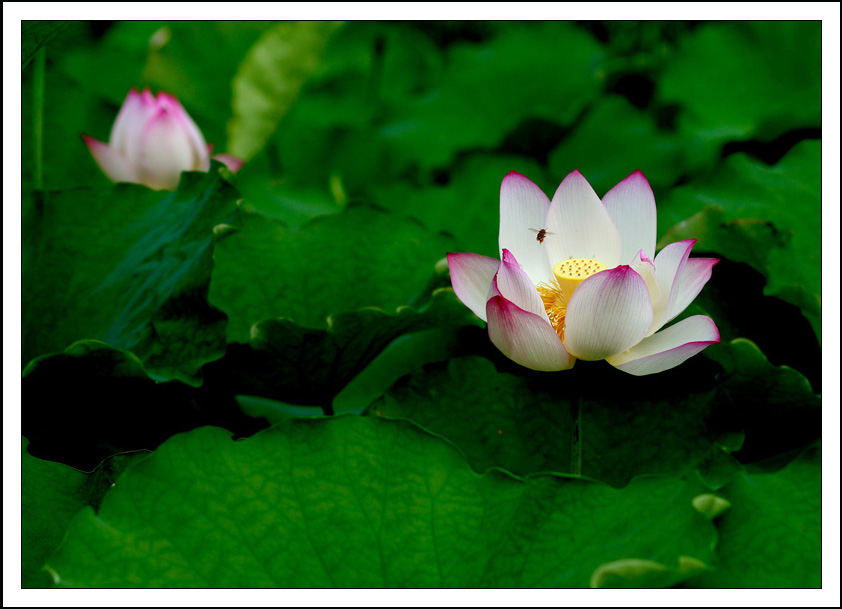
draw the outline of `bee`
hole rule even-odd
[[[539,243],[543,243],[547,235],[551,235],[556,233],[549,232],[545,229],[536,229],[530,228],[529,230],[533,231],[533,232],[537,233],[536,239]]]

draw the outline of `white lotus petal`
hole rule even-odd
[[[661,293],[655,275],[655,265],[651,258],[648,257],[643,250],[639,250],[635,255],[630,266],[644,279],[650,296],[650,301],[654,303],[659,301],[661,297]]]
[[[720,343],[720,334],[714,322],[706,316],[699,315],[687,318],[672,326],[644,339],[634,347],[618,355],[606,359],[609,363],[619,369],[636,376],[646,375],[660,372],[676,367],[711,344]]]
[[[129,147],[129,142],[135,142],[138,138],[134,136],[140,133],[149,115],[141,95],[138,91],[131,89],[122,105],[113,125],[109,139],[109,144],[124,155]]]
[[[489,286],[500,265],[500,261],[489,257],[471,253],[447,253],[447,259],[451,280],[454,291],[461,301],[473,311],[477,316],[486,322],[486,304],[488,297]]]
[[[620,258],[622,264],[628,264],[640,249],[650,256],[654,256],[655,252],[657,219],[654,193],[642,172],[637,170],[610,190],[603,198],[602,202],[618,229],[622,244]]]
[[[538,243],[536,231],[544,229],[550,202],[541,189],[526,177],[516,172],[510,172],[504,179],[501,186],[500,201],[500,219],[499,242],[500,250],[507,249],[515,255],[523,268],[534,284],[545,281],[552,276],[552,267],[547,256],[547,245],[553,235],[548,236],[543,243]]]
[[[624,265],[597,273],[583,281],[573,294],[567,307],[564,334],[564,343],[570,353],[579,359],[598,360],[623,352],[638,343],[646,334],[652,322],[652,311],[649,291],[643,278],[628,266]]]
[[[546,222],[547,230],[555,233],[552,240],[547,238],[546,243],[551,261],[558,262],[571,258],[581,258],[597,260],[611,268],[620,263],[621,243],[620,236],[616,226],[602,203],[585,178],[576,170],[567,176],[559,186],[551,203]]]
[[[522,270],[514,256],[508,249],[503,249],[503,257],[496,275],[496,286],[502,296],[522,309],[542,317],[546,317],[546,311],[542,300],[538,293],[534,284],[526,272]]]
[[[210,151],[209,147],[200,131],[192,119],[183,108],[180,102],[174,97],[164,92],[160,92],[158,96],[158,104],[169,112],[175,122],[190,142],[194,154],[194,158],[192,168],[197,170],[208,171],[210,164]]]
[[[95,160],[104,173],[114,182],[138,182],[138,178],[134,170],[123,156],[115,149],[107,144],[94,139],[88,136],[83,136],[84,141]]]
[[[706,258],[688,258],[682,268],[677,281],[675,299],[670,303],[670,307],[667,313],[667,322],[673,319],[684,311],[693,301],[711,277],[712,269],[719,261],[718,259]]]
[[[661,295],[661,299],[653,304],[653,317],[652,332],[656,331],[669,321],[668,313],[672,310],[678,293],[676,289],[677,285],[677,280],[691,250],[696,241],[694,238],[666,245],[655,257],[655,275]]]
[[[148,122],[141,137],[138,160],[139,175],[143,183],[155,189],[176,189],[182,172],[195,169],[195,153],[190,141],[170,112],[161,108],[157,115]]]
[[[545,371],[557,371],[571,368],[576,361],[568,353],[557,334],[547,319],[524,310],[499,295],[491,298],[487,304],[488,332],[492,343],[510,359],[521,365],[534,370]]]

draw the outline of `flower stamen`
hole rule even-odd
[[[607,269],[606,265],[598,261],[589,259],[570,259],[557,263],[553,268],[554,277],[548,281],[538,284],[536,288],[542,300],[550,322],[560,338],[564,340],[564,323],[567,307],[574,291],[585,279],[599,272]]]
[[[543,302],[549,321],[559,337],[563,341],[563,332],[565,315],[568,302],[561,288],[555,279],[551,279],[546,282],[539,283],[536,288]]]

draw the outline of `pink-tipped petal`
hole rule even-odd
[[[139,164],[143,135],[150,120],[154,118],[159,110],[155,101],[148,89],[140,93],[132,90],[123,105],[111,133],[111,144],[127,161],[133,167],[133,171],[139,175]]]
[[[157,109],[157,101],[148,86],[141,92],[141,100],[145,106],[152,108]]]
[[[709,258],[688,258],[682,268],[677,281],[675,300],[671,302],[666,321],[668,322],[683,312],[696,297],[711,277],[713,268],[720,260]]]
[[[141,137],[138,165],[140,177],[143,183],[155,189],[176,189],[182,171],[199,169],[197,156],[192,144],[170,111],[161,108],[156,116],[148,122]]]
[[[486,322],[486,305],[490,285],[500,265],[500,261],[489,257],[471,253],[447,253],[447,259],[453,288],[458,298],[480,318]]]
[[[669,313],[673,310],[678,294],[678,279],[693,247],[696,242],[695,238],[669,244],[661,250],[655,258],[655,275],[661,295],[660,301],[653,303],[653,315],[652,334],[659,329],[670,320]]]
[[[89,150],[102,171],[114,182],[138,182],[138,178],[136,174],[125,158],[120,155],[114,148],[104,143],[85,135],[83,138]]]
[[[546,311],[542,300],[538,293],[532,280],[520,266],[514,256],[508,249],[503,249],[503,257],[496,275],[496,286],[502,296],[522,309],[542,317],[546,317]]]
[[[535,284],[552,277],[552,267],[547,256],[547,245],[554,235],[548,235],[543,243],[538,243],[536,231],[546,228],[545,224],[550,201],[540,188],[527,178],[516,172],[510,172],[502,181],[500,196],[500,220],[499,243],[500,250],[507,249],[515,254],[524,270]]]
[[[641,249],[636,254],[630,266],[643,278],[649,291],[650,301],[653,305],[653,322],[654,320],[654,303],[660,302],[661,294],[655,275],[655,268],[654,261]],[[655,329],[650,326],[648,334],[654,333]]]
[[[598,360],[613,356],[634,346],[645,336],[652,322],[652,310],[648,287],[643,278],[629,266],[624,265],[595,274],[583,281],[573,294],[566,312],[564,343],[570,353],[579,359]]]
[[[632,375],[639,376],[657,373],[676,367],[711,344],[720,343],[720,334],[714,322],[706,316],[699,315],[687,318],[672,326],[642,340],[638,345],[616,356],[606,359],[611,365]]]
[[[212,158],[225,164],[228,168],[230,170],[235,173],[239,171],[244,164],[243,160],[233,155],[225,153],[221,153],[213,156]]]
[[[488,330],[490,339],[495,346],[510,359],[523,366],[537,371],[557,371],[571,368],[575,362],[574,358],[570,357],[563,344],[547,319],[524,310],[507,300],[502,296],[493,296],[487,303]]]
[[[164,92],[159,92],[158,97],[158,102],[160,106],[166,108],[175,121],[189,140],[193,148],[196,160],[195,169],[206,171],[209,169],[210,159],[210,151],[208,145],[196,124],[184,109],[180,102],[174,97]]]
[[[552,200],[546,222],[548,231],[555,233],[552,240],[548,237],[544,244],[548,246],[549,259],[556,262],[572,258],[596,259],[611,268],[620,263],[621,241],[617,227],[604,206],[585,178],[576,170],[563,179]]]
[[[522,270],[522,266],[517,260],[513,253],[505,247],[502,251],[502,256],[501,260],[502,262],[515,267]]]
[[[109,144],[124,155],[130,147],[130,142],[136,141],[149,114],[140,93],[131,88],[113,124],[109,139]]]
[[[625,264],[630,262],[638,251],[642,250],[650,256],[654,256],[655,252],[657,219],[654,193],[642,172],[638,170],[612,188],[603,198],[602,202],[618,229],[622,243],[620,261]]]

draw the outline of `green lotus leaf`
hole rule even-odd
[[[731,503],[731,508],[715,521],[721,537],[717,545],[718,565],[687,583],[691,586],[709,588],[816,588],[822,586],[821,535],[821,456],[819,448],[811,448],[781,470],[774,472],[743,472],[718,492]]]
[[[693,360],[670,372],[650,377],[632,377],[601,363],[578,362],[575,368],[564,375],[518,375],[497,371],[490,361],[477,357],[454,358],[447,364],[425,366],[395,384],[384,397],[372,403],[370,415],[408,419],[444,437],[460,448],[478,473],[497,466],[519,475],[545,471],[571,473],[579,470],[583,475],[617,486],[627,485],[634,476],[645,474],[687,474],[705,459],[719,432],[705,422],[716,411],[715,390],[707,361]]]
[[[43,568],[48,556],[58,547],[73,516],[85,506],[98,506],[105,493],[117,479],[121,472],[135,460],[143,457],[145,453],[132,453],[116,455],[106,460],[93,473],[86,473],[62,464],[35,458],[27,451],[28,443],[27,438],[22,438],[21,489],[21,508],[23,516],[21,524],[21,588],[48,588],[53,580]]]
[[[544,178],[545,172],[538,163],[530,159],[508,155],[477,154],[467,158],[465,162],[455,169],[446,185],[430,185],[423,188],[408,182],[394,182],[373,188],[373,199],[378,205],[419,220],[430,229],[445,232],[454,237],[454,247],[456,251],[477,253],[499,258],[498,243],[500,216],[500,187],[503,180],[510,171],[519,171],[544,188],[551,196],[557,186]]]
[[[736,261],[748,263],[767,278],[764,294],[776,296],[799,307],[812,324],[820,341],[821,334],[821,142],[808,140],[798,144],[774,166],[770,167],[743,154],[731,155],[722,169],[711,176],[674,190],[664,205],[659,205],[659,227],[672,227],[661,240],[662,244],[688,238],[698,239],[695,250],[720,254]]]
[[[712,558],[714,526],[691,506],[701,487],[691,480],[641,478],[622,491],[588,481],[548,475],[522,480],[497,470],[478,476],[455,448],[407,423],[347,416],[338,418],[293,420],[236,443],[220,428],[203,428],[173,437],[151,456],[128,469],[105,497],[97,513],[88,507],[76,516],[61,547],[47,562],[58,585],[97,587],[587,587],[599,565],[624,559],[648,560],[678,569],[683,556],[706,565]]]
[[[657,202],[666,197],[667,189],[672,186],[685,168],[687,152],[681,148],[679,138],[674,134],[658,129],[652,116],[637,109],[621,96],[611,96],[603,99],[592,107],[570,136],[566,138],[552,152],[549,159],[550,170],[558,182],[575,169],[579,170],[601,197],[623,179],[638,168],[643,172],[653,189]]]
[[[424,168],[432,168],[448,164],[459,150],[494,148],[526,118],[541,118],[563,125],[569,125],[587,104],[595,98],[601,87],[597,64],[602,55],[601,45],[587,33],[568,23],[543,22],[507,29],[487,42],[454,46],[451,50],[449,65],[435,88],[380,130],[380,135],[390,142],[397,155]]]
[[[196,385],[201,383],[199,372],[201,365],[223,355],[225,340],[225,316],[206,302],[212,265],[213,227],[228,220],[235,209],[236,191],[220,178],[216,170],[209,173],[185,173],[177,192],[160,193],[135,185],[117,185],[102,189],[82,189],[48,194],[42,208],[27,215],[23,230],[25,240],[34,245],[24,253],[23,264],[23,353],[24,363],[41,354],[60,351],[77,340],[96,339],[135,353],[154,377],[164,380],[175,378]]]
[[[21,510],[24,515],[21,528],[22,558],[22,588],[40,588],[49,587],[52,578],[42,570],[45,559],[58,547],[67,526],[76,512],[90,501],[90,480],[87,474],[64,465],[36,459],[27,452],[28,441],[23,437],[22,450],[21,490],[22,494]]]
[[[679,116],[679,128],[687,137],[696,138],[699,146],[715,151],[724,141],[756,138],[769,140],[790,129],[821,126],[821,25],[820,21],[762,21],[706,24],[681,39],[677,52],[667,65],[659,83],[659,97],[664,101],[681,104],[683,111]]]
[[[416,222],[366,207],[350,207],[341,214],[318,218],[300,228],[288,227],[281,222],[244,209],[236,223],[239,229],[220,239],[214,251],[214,269],[210,292],[211,302],[225,312],[229,318],[228,341],[246,343],[249,339],[252,325],[263,320],[283,317],[303,327],[323,329],[329,315],[366,307],[376,307],[388,312],[409,304],[425,293],[436,262],[445,256],[450,244],[448,239],[427,230]]]

